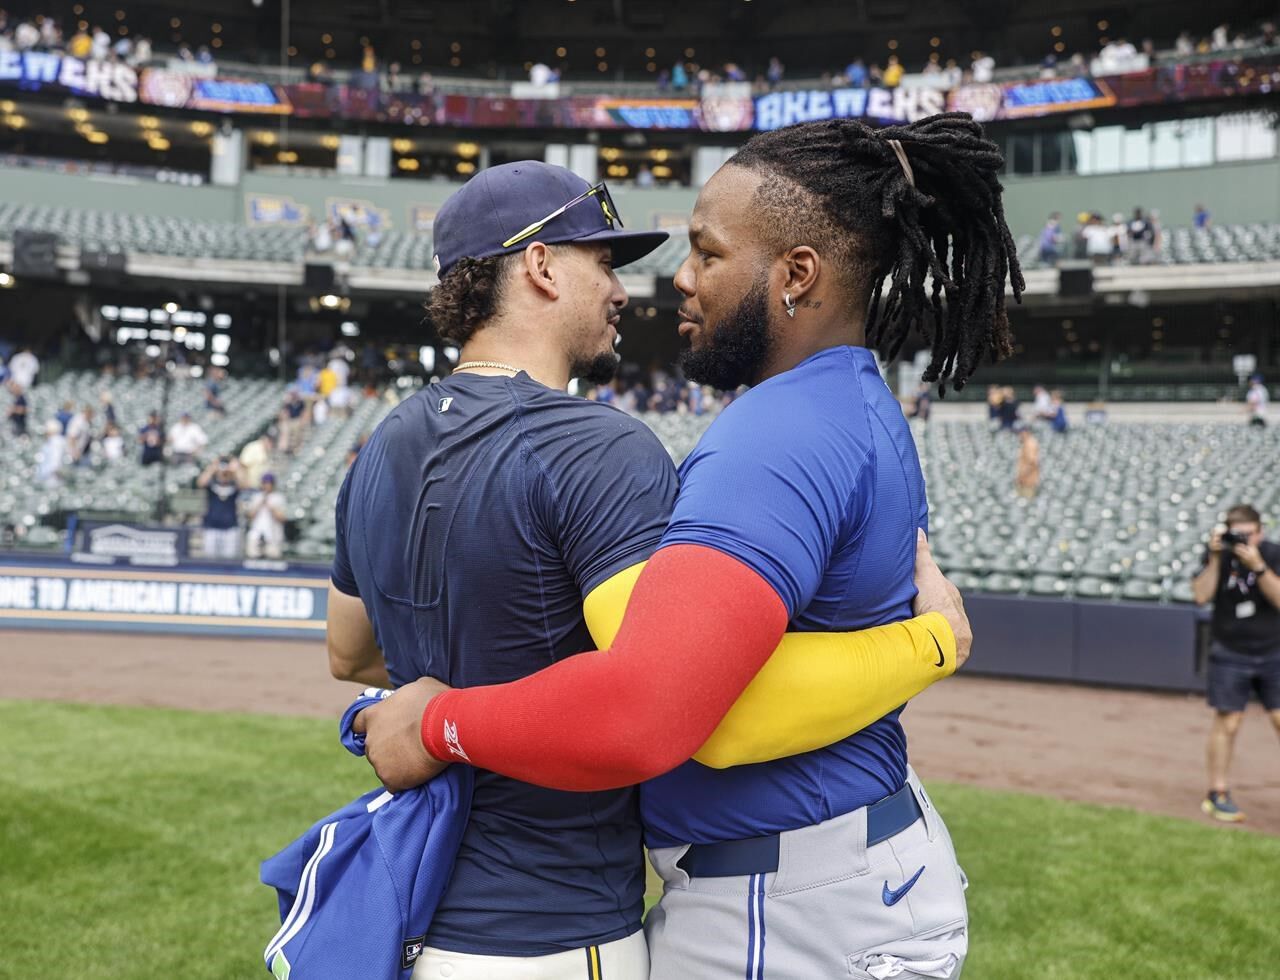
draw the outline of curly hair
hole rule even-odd
[[[892,360],[914,328],[922,332],[933,353],[923,380],[961,389],[985,356],[995,362],[1013,352],[1005,300],[1006,279],[1018,300],[1024,286],[1015,246],[1004,217],[998,173],[1003,163],[998,146],[986,139],[981,126],[964,113],[947,113],[877,131],[862,123],[845,119],[790,127],[753,136],[729,162],[765,176],[754,202],[776,245],[785,250],[807,241],[825,250],[856,301],[867,304],[866,341]],[[899,140],[914,169],[915,186],[908,180],[889,140]]]
[[[442,339],[461,347],[489,320],[499,311],[513,255],[501,255],[482,259],[462,258],[442,277],[438,285],[431,290],[425,305],[428,317]]]

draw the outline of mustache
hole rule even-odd
[[[678,316],[682,319],[701,324],[703,323],[703,319],[700,317],[693,314],[685,307],[681,306],[678,311]]]

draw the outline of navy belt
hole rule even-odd
[[[677,864],[692,878],[717,877],[730,877],[777,872],[779,861],[780,837],[774,834],[760,837],[691,846]],[[923,815],[910,785],[904,785],[899,791],[867,807],[867,847],[883,842],[911,826]]]

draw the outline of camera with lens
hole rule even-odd
[[[1220,539],[1222,544],[1225,548],[1231,548],[1237,545],[1244,545],[1248,544],[1247,536],[1230,530],[1223,532]]]

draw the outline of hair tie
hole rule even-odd
[[[902,145],[901,141],[894,139],[890,139],[886,141],[893,150],[897,157],[908,183],[913,188],[915,188],[914,174],[905,150]]]

